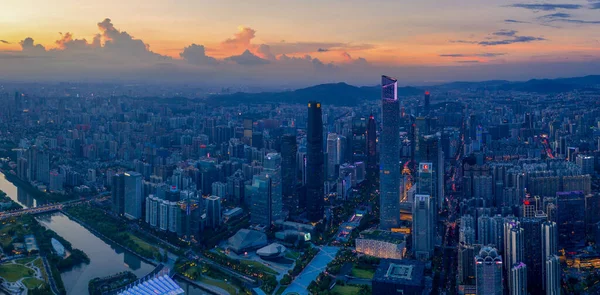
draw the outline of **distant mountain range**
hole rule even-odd
[[[208,98],[210,103],[230,105],[241,102],[250,103],[305,103],[311,100],[319,101],[327,105],[353,106],[364,100],[376,100],[380,98],[381,92],[379,86],[371,86],[357,87],[343,83],[319,84],[318,85],[291,91],[252,93],[246,93],[240,92],[232,94],[214,95]],[[534,79],[523,82],[514,82],[502,80],[497,80],[478,82],[456,82],[426,87],[398,87],[398,97],[422,95],[426,89],[437,89],[441,90],[458,89],[486,89],[492,91],[517,91],[539,93],[545,94],[567,92],[579,89],[600,89],[600,75],[582,77],[551,79]]]
[[[241,102],[248,103],[305,103],[311,100],[319,101],[326,105],[331,105],[352,106],[363,100],[375,100],[380,98],[381,94],[381,90],[378,86],[358,87],[342,83],[333,83],[331,84],[323,84],[295,90],[291,91],[275,92],[249,93],[238,92],[238,93],[222,95],[216,95],[209,97],[209,101],[213,103],[226,104],[232,104]],[[419,88],[411,87],[398,87],[398,96],[410,96],[423,94],[424,90]]]

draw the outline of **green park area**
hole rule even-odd
[[[0,277],[1,277],[10,282],[15,282],[22,278],[30,276],[34,274],[34,271],[24,265],[12,263],[7,263],[0,265]]]
[[[350,286],[348,285],[344,286],[337,284],[331,291],[331,293],[338,295],[348,295],[359,294],[361,290],[361,288],[357,286]]]
[[[226,291],[230,294],[234,295],[238,293],[238,289],[234,287],[230,284],[229,283],[224,281],[218,280],[205,276],[202,277],[198,279],[199,282],[218,287]]]
[[[355,267],[354,267],[351,272],[351,276],[362,279],[373,279],[374,275],[374,270],[370,269],[362,269]]]
[[[44,282],[36,278],[31,277],[29,278],[25,278],[22,282],[25,286],[26,288],[30,290],[39,288],[45,284]]]
[[[241,261],[242,265],[247,266],[253,269],[256,269],[263,272],[272,274],[276,275],[279,273],[277,272],[271,268],[268,267],[261,263],[256,261],[247,260],[243,260]]]

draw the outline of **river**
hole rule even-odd
[[[88,283],[92,278],[106,276],[128,270],[141,277],[152,271],[154,267],[118,246],[110,244],[101,239],[76,222],[61,213],[55,213],[37,216],[38,221],[47,228],[52,230],[71,243],[73,247],[84,251],[90,259],[90,264],[84,264],[69,271],[60,274],[68,294],[88,294]],[[4,191],[12,200],[25,207],[34,207],[38,205],[38,201],[22,189],[5,179],[4,175],[0,173],[0,190]],[[187,294],[196,295],[205,295],[207,292],[181,281],[177,281]]]

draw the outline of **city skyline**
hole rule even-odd
[[[1,13],[0,34],[0,79],[16,81],[33,79],[55,81],[72,80],[90,82],[122,80],[132,82],[160,80],[166,83],[213,83],[230,79],[243,78],[246,84],[273,84],[292,87],[325,82],[344,81],[361,85],[373,84],[373,76],[384,72],[398,78],[402,85],[466,80],[550,78],[592,74],[599,64],[600,33],[595,29],[600,23],[597,13],[600,2],[583,0],[558,2],[496,1],[482,3],[470,0],[441,4],[428,1],[407,4],[390,1],[341,3],[333,1],[311,5],[294,1],[286,3],[265,5],[237,3],[233,6],[227,1],[217,3],[180,1],[167,5],[153,0],[141,8],[130,2],[91,3],[75,6],[68,0],[64,0],[58,5],[35,1],[27,3],[10,3]],[[35,11],[26,10],[32,4],[40,8]],[[59,19],[55,15],[65,13]]]

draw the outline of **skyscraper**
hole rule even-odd
[[[527,266],[523,262],[515,264],[511,267],[510,274],[511,278],[510,281],[509,290],[511,295],[527,295]]]
[[[285,218],[282,213],[283,208],[282,201],[282,192],[281,169],[281,163],[282,161],[280,153],[268,153],[265,158],[263,162],[263,173],[265,173],[266,177],[270,178],[271,184],[271,215],[272,221],[274,221]]]
[[[533,295],[535,290],[542,290],[542,280],[539,279],[542,277],[542,268],[543,260],[541,242],[542,244],[542,224],[543,220],[539,218],[521,218],[521,224],[524,234],[524,258],[523,262],[527,265],[527,286]]]
[[[323,206],[324,200],[324,163],[323,140],[323,128],[321,102],[312,101],[308,103],[307,140],[307,156],[306,171],[307,175],[306,190],[306,203],[308,220],[312,222],[316,222],[322,219],[324,214],[324,210]]]
[[[336,165],[339,165],[338,158],[339,157],[338,152],[338,135],[335,133],[330,133],[327,137],[327,177],[330,181],[336,178],[336,171],[337,173]]]
[[[221,213],[221,199],[216,196],[210,196],[206,198],[206,214],[207,220],[206,224],[208,227],[215,228],[221,225],[222,218]]]
[[[413,238],[413,252],[418,260],[427,260],[433,255],[434,243],[433,237],[434,237],[433,213],[431,199],[429,195],[425,195],[417,194],[414,199],[412,212],[413,218],[412,234]]]
[[[377,138],[376,129],[377,129],[375,120],[373,115],[371,114],[368,121],[367,126],[367,161],[369,169],[376,169],[377,165],[376,153],[377,151]]]
[[[559,247],[564,248],[568,250],[577,248],[583,246],[585,239],[585,196],[583,192],[579,191],[574,191],[570,192],[556,192],[557,212],[558,242]]]
[[[561,295],[561,268],[560,264],[559,257],[555,255],[551,255],[546,258],[545,263],[546,274],[545,275],[545,290],[547,295]]]
[[[142,195],[142,174],[135,172],[128,172],[124,174],[124,216],[130,219],[138,219],[142,217],[143,196]]]
[[[291,211],[295,210],[298,205],[297,199],[294,198],[297,181],[296,170],[296,161],[297,147],[296,136],[292,134],[286,134],[282,136],[281,151],[281,155],[282,163],[281,161],[282,179],[282,191],[283,205],[286,210]]]
[[[251,188],[251,194],[252,206],[250,207],[251,219],[252,223],[260,225],[269,228],[274,219],[273,220],[272,207],[273,203],[272,198],[273,197],[272,190],[272,179],[264,172],[259,175],[254,175]]]
[[[112,192],[111,196],[112,202],[112,210],[115,214],[120,215],[124,214],[125,189],[124,174],[116,174],[112,176],[112,180],[111,187]]]
[[[367,131],[367,119],[364,117],[354,117],[352,120],[352,143],[350,148],[352,153],[352,162],[364,161],[366,153],[367,147],[367,141],[366,137]]]
[[[428,111],[430,107],[430,92],[428,91],[426,91],[424,97],[424,107],[425,111]]]
[[[479,255],[475,256],[476,280],[477,295],[503,295],[502,274],[502,257],[498,254],[496,249],[491,247],[485,247],[480,250]]]
[[[399,102],[397,96],[397,80],[386,76],[382,76],[382,127],[380,153],[380,228],[387,230],[398,227],[400,218],[400,211],[399,207],[400,199],[400,170],[399,147],[399,123],[400,115]]]
[[[547,289],[549,282],[546,281],[548,277],[548,270],[547,268],[548,264],[547,259],[550,257],[554,257],[558,252],[558,231],[556,223],[551,221],[544,221],[541,226],[541,249],[542,269],[542,286],[546,292],[546,294],[559,294],[561,293],[549,293],[550,290]]]
[[[520,224],[509,223],[505,223],[505,246],[504,257],[508,275],[509,285],[510,287],[511,283],[512,276],[510,276],[510,271],[513,265],[520,263],[524,261],[524,230],[520,226]]]

